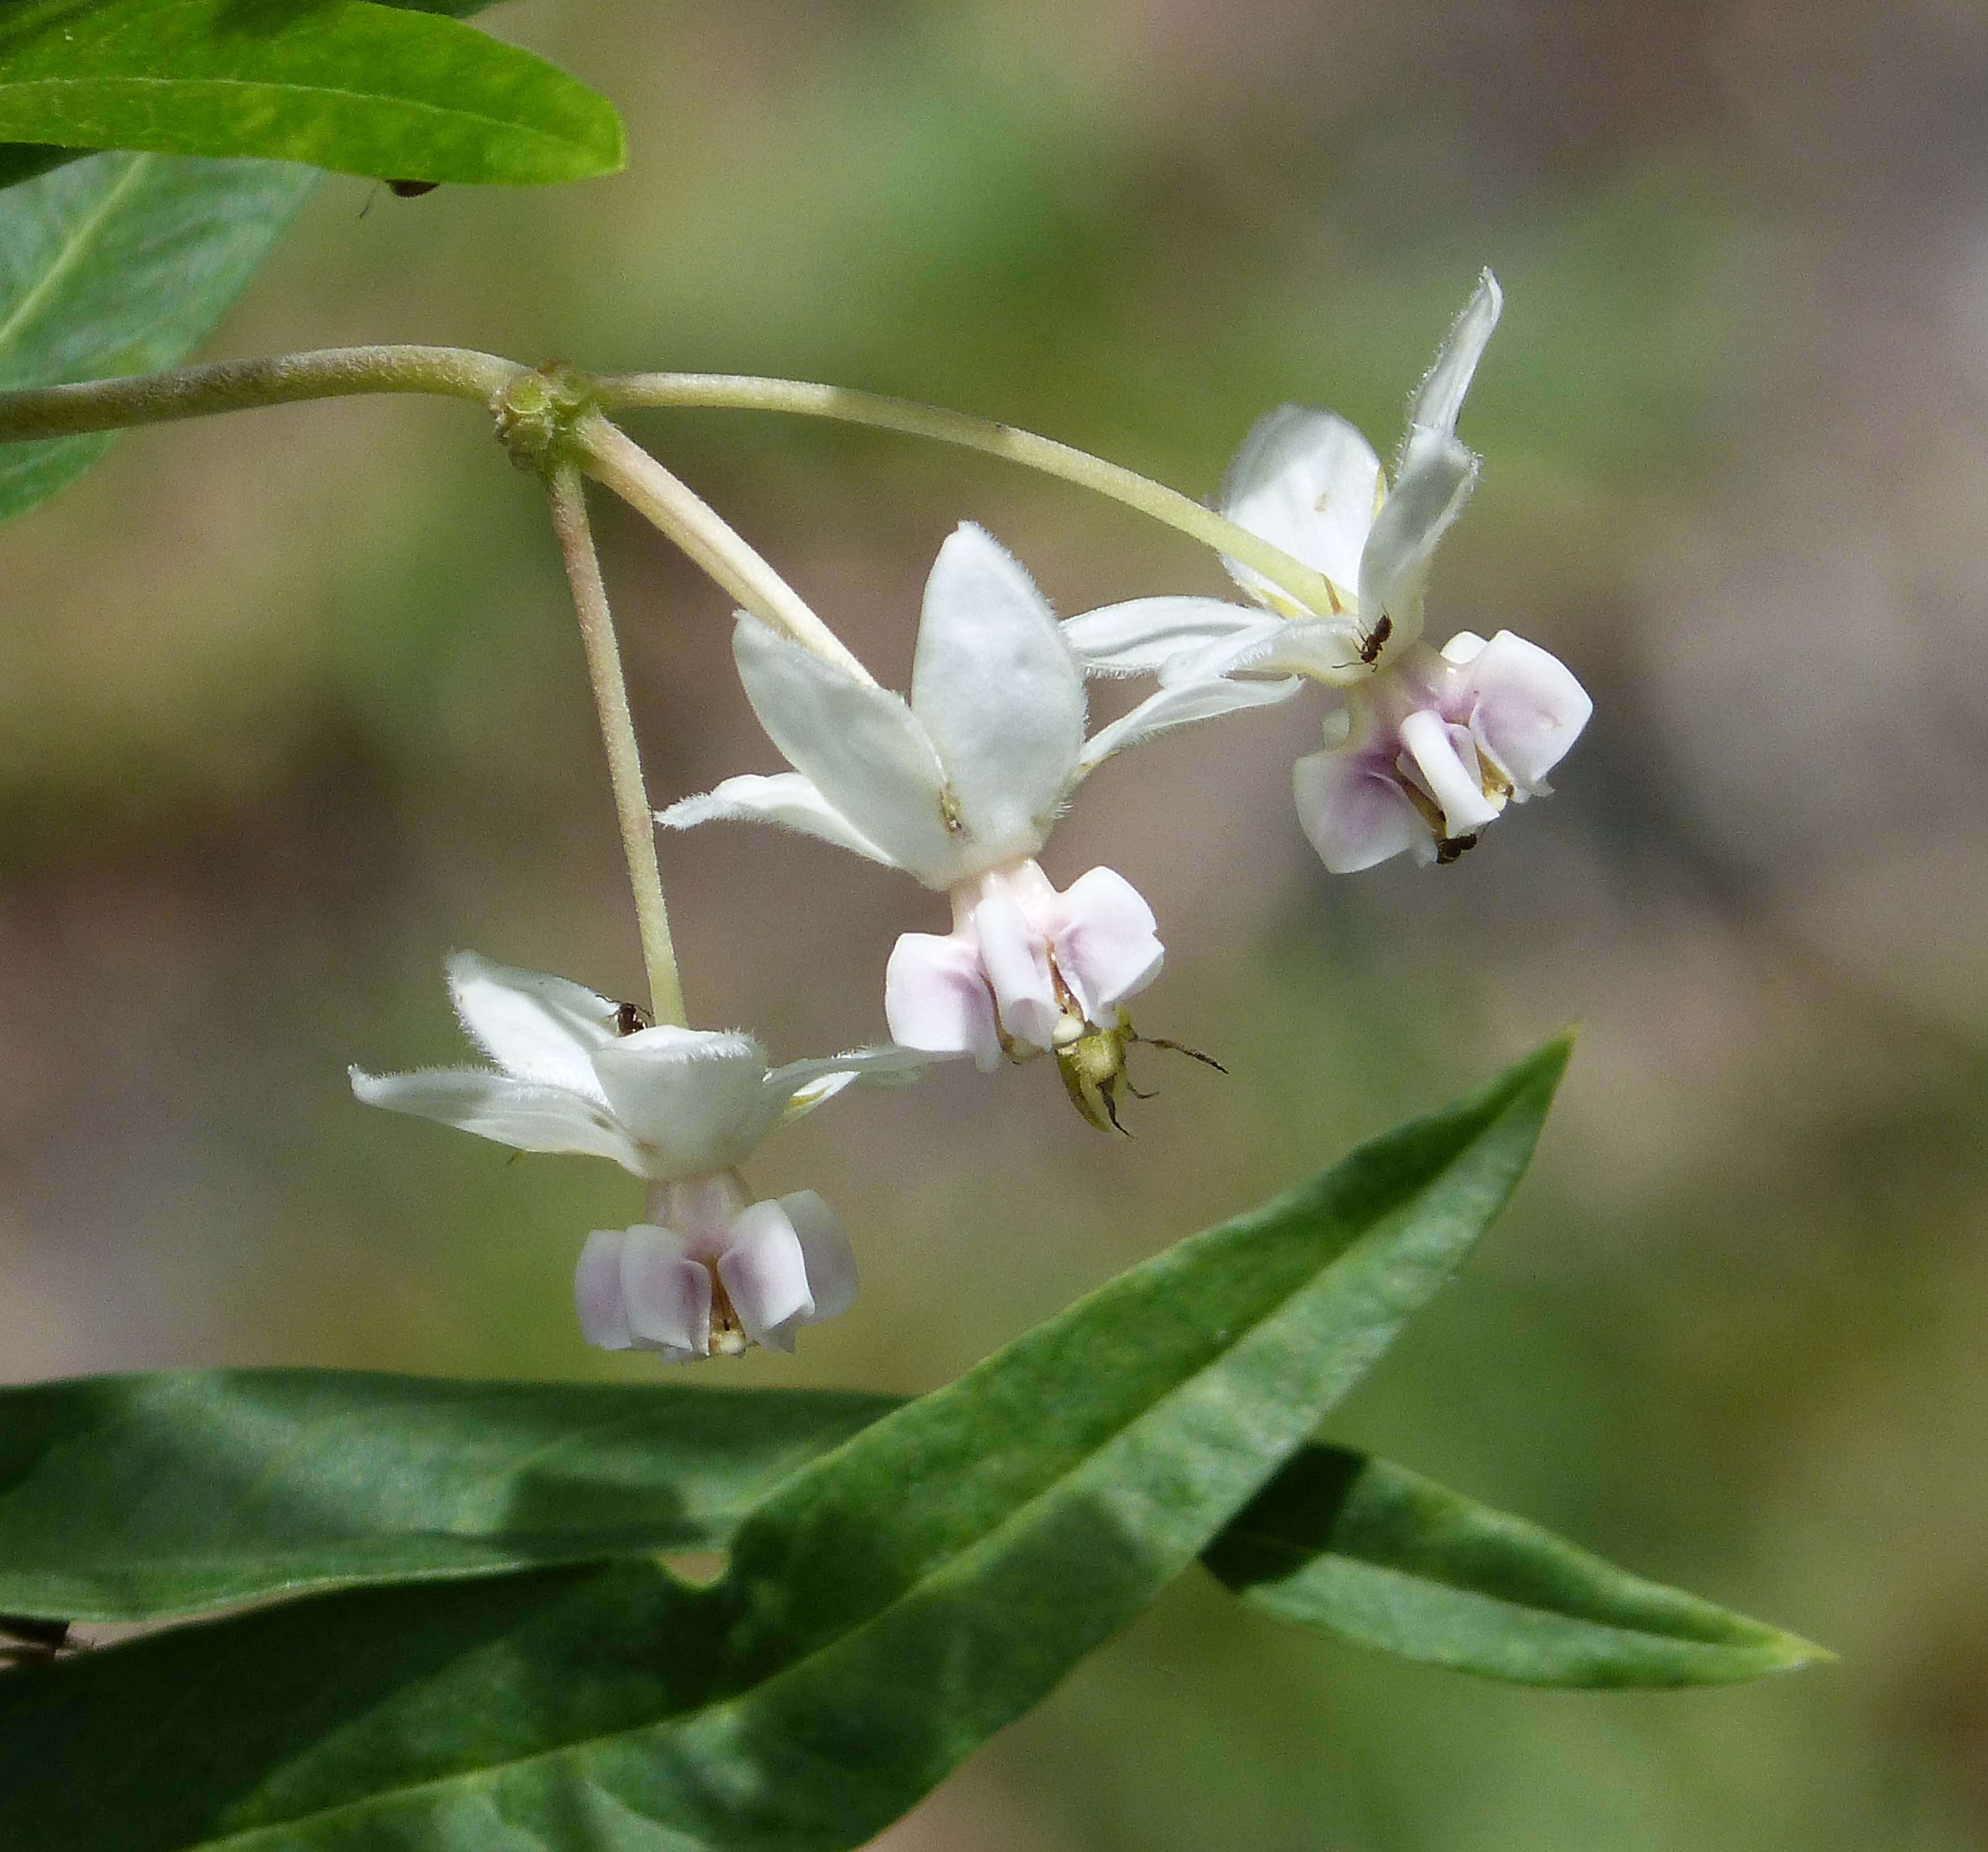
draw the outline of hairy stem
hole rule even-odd
[[[913,401],[824,384],[756,377],[683,373],[652,373],[598,377],[591,383],[599,403],[613,407],[702,407],[759,410],[828,419],[928,438],[1001,457],[1067,481],[1125,504],[1244,563],[1319,615],[1337,614],[1344,607],[1336,588],[1321,574],[1203,505],[1158,482],[1071,447],[1002,423]]]
[[[471,350],[414,345],[383,345],[306,352],[270,358],[205,363],[167,372],[0,393],[0,442],[53,438],[316,399],[376,393],[424,393],[457,397],[486,404],[512,380],[532,370],[516,362]]]
[[[583,478],[575,464],[560,460],[552,465],[547,479],[553,522],[572,591],[599,715],[648,978],[654,1019],[658,1024],[686,1025],[687,1020],[654,843],[654,824],[646,793],[611,616],[586,509]]]
[[[750,611],[803,646],[867,683],[874,681],[861,664],[768,563],[689,488],[611,422],[594,413],[580,418],[571,434],[574,453],[587,471],[627,502]]]

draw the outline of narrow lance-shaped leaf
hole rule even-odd
[[[1524,1520],[1476,1503],[1404,1468],[1337,1448],[1314,1446],[1301,1452],[1232,1521],[1205,1553],[1209,1568],[1245,1601],[1277,1617],[1395,1655],[1517,1683],[1578,1687],[1685,1686],[1741,1681],[1829,1656],[1812,1644],[1679,1590],[1635,1577]]]
[[[381,178],[529,185],[574,180],[618,171],[626,157],[622,124],[607,100],[537,56],[435,12],[348,0],[19,0],[0,12],[0,137],[59,145],[285,160]]]
[[[829,1391],[704,1390],[679,1386],[476,1383],[308,1369],[147,1373],[0,1390],[0,1634],[11,1614],[46,1622],[152,1620],[315,1588],[386,1585],[726,1546],[739,1522],[780,1477],[902,1404],[899,1398]],[[1791,1636],[1627,1573],[1519,1519],[1483,1506],[1399,1468],[1336,1446],[1303,1449],[1205,1550],[1203,1560],[1244,1600],[1276,1617],[1408,1658],[1518,1681],[1562,1685],[1723,1683],[1800,1664],[1818,1651]]]
[[[756,1847],[758,1852],[843,1852],[873,1836],[1160,1591],[1251,1497],[1457,1266],[1519,1178],[1566,1056],[1555,1044],[1462,1104],[1373,1142],[1310,1185],[1139,1266],[949,1386],[884,1418],[786,1480],[737,1531],[725,1578],[697,1592],[645,1564],[320,1597],[0,1678],[0,1838],[81,1852],[306,1847],[326,1852],[489,1852],[492,1846]]]
[[[219,163],[152,154],[105,154],[76,163],[0,193],[0,388],[15,388],[154,370],[175,365],[210,333],[303,200],[316,177],[305,168],[259,162]],[[0,520],[21,512],[51,495],[86,469],[110,441],[107,433],[0,446]]]
[[[714,1392],[685,1387],[482,1383],[308,1370],[172,1371],[0,1390],[0,1611],[93,1621],[152,1620],[313,1588],[493,1573],[535,1566],[722,1547],[742,1516],[783,1475],[898,1405],[898,1398],[829,1391]]]

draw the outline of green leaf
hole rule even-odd
[[[724,1545],[741,1516],[781,1475],[898,1405],[896,1398],[833,1392],[727,1393],[676,1387],[480,1383],[304,1370],[168,1372],[56,1383],[0,1391],[0,1612],[97,1621],[154,1620],[308,1589],[468,1576]]]
[[[536,184],[580,179],[618,171],[626,157],[622,123],[607,100],[536,56],[435,12],[348,0],[17,0],[0,13],[0,137],[43,144],[290,161],[376,177],[476,184]]]
[[[0,144],[0,190],[12,187],[86,156],[90,150],[49,147],[35,144],[12,142]]]
[[[0,194],[0,389],[152,370],[175,364],[211,332],[306,197],[315,177],[305,169],[262,163],[220,163],[147,154],[106,154],[75,163]],[[110,441],[109,433],[0,446],[0,520],[34,506],[85,471]]]
[[[1268,1614],[1363,1646],[1509,1681],[1560,1687],[1684,1686],[1736,1682],[1831,1657],[1823,1648],[1689,1595],[1630,1574],[1522,1519],[1479,1505],[1400,1467],[1337,1448],[1316,1445],[1302,1451],[1234,1519],[1205,1555],[1209,1567],[1235,1593]]]
[[[155,1620],[314,1589],[431,1581],[727,1546],[739,1521],[780,1476],[901,1405],[901,1398],[838,1392],[705,1391],[669,1385],[485,1384],[302,1369],[141,1374],[0,1389],[0,1632],[11,1615],[93,1621]],[[1273,1616],[1402,1657],[1518,1682],[1574,1686],[1737,1681],[1827,1655],[1793,1636],[1628,1574],[1521,1519],[1486,1508],[1399,1467],[1336,1446],[1304,1448],[1204,1551],[1204,1561],[1236,1593]]]
[[[947,1387],[891,1414],[783,1481],[736,1532],[725,1579],[694,1591],[648,1563],[317,1597],[0,1678],[0,1837],[75,1852],[485,1852],[505,1846],[842,1852],[869,1839],[1159,1592],[1252,1496],[1458,1265],[1522,1173],[1567,1052],[1555,1043],[1466,1102],[1372,1142],[1314,1183],[1140,1266]]]
[[[17,184],[52,168],[86,156],[92,150],[24,142],[0,142],[0,190]],[[465,17],[484,10],[490,0],[379,0],[381,4],[412,11],[441,14],[456,18]],[[315,0],[303,0],[303,4],[315,4]]]

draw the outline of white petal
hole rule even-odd
[[[595,1053],[595,1070],[620,1123],[643,1148],[641,1174],[662,1180],[733,1168],[743,1161],[779,1118],[783,1103],[765,1089],[765,1052],[747,1035],[659,1026],[617,1040]]]
[[[1409,715],[1401,724],[1400,735],[1405,753],[1418,770],[1428,793],[1442,813],[1446,836],[1453,837],[1474,832],[1496,819],[1502,806],[1485,793],[1474,744],[1467,729],[1446,723],[1439,714],[1423,708]]]
[[[656,815],[656,821],[669,828],[683,830],[712,821],[769,822],[836,845],[888,866],[898,865],[886,851],[871,842],[830,806],[810,779],[797,772],[771,776],[742,775],[725,780],[709,793],[681,799]]]
[[[1176,657],[1161,674],[1164,683],[1191,682],[1245,672],[1262,675],[1297,674],[1341,686],[1366,679],[1370,671],[1361,661],[1359,627],[1351,617],[1327,618],[1268,619],[1253,632],[1240,634],[1228,643],[1215,644],[1198,654]]]
[[[1358,582],[1361,551],[1375,517],[1380,462],[1364,437],[1346,420],[1323,411],[1286,404],[1263,416],[1252,429],[1229,468],[1220,504],[1225,515],[1319,571],[1343,591],[1351,591]],[[1251,569],[1232,559],[1225,562],[1233,577],[1259,600],[1290,614],[1301,614],[1287,595]]]
[[[858,1279],[854,1249],[837,1215],[826,1201],[815,1191],[805,1191],[785,1195],[777,1199],[796,1233],[805,1259],[808,1287],[814,1304],[809,1323],[839,1316],[850,1309],[857,1296]]]
[[[592,1049],[614,1039],[617,1002],[569,980],[493,963],[471,951],[458,951],[446,962],[448,986],[459,1018],[468,1036],[499,1066],[518,1079],[548,1083],[599,1097],[590,1060]]]
[[[360,1100],[392,1111],[427,1118],[526,1151],[596,1155],[609,1158],[637,1174],[645,1174],[643,1157],[607,1106],[577,1091],[476,1069],[433,1070],[376,1077],[355,1067],[349,1070],[353,1092]]]
[[[1400,786],[1365,752],[1330,751],[1298,759],[1293,767],[1294,793],[1301,826],[1327,870],[1336,874],[1356,873],[1407,850],[1434,855],[1432,833]]]
[[[1411,432],[1418,428],[1447,435],[1453,434],[1461,406],[1477,366],[1502,310],[1502,291],[1489,269],[1483,271],[1472,296],[1456,319],[1431,369],[1410,402]]]
[[[1061,627],[1064,637],[1087,672],[1116,676],[1158,672],[1170,659],[1184,652],[1199,651],[1242,631],[1258,630],[1263,621],[1258,610],[1219,600],[1188,596],[1155,596],[1103,607],[1065,620]]]
[[[640,1347],[702,1356],[709,1353],[712,1297],[711,1276],[706,1266],[685,1256],[681,1237],[671,1231],[649,1225],[637,1225],[627,1230],[620,1255],[621,1280],[627,1320],[634,1340]]]
[[[1087,743],[1081,769],[1086,774],[1114,754],[1172,728],[1243,709],[1278,703],[1290,698],[1303,685],[1300,679],[1242,681],[1216,678],[1199,681],[1164,686],[1118,719],[1105,726]]]
[[[1453,665],[1465,665],[1473,661],[1486,647],[1486,639],[1474,632],[1462,630],[1456,633],[1443,645],[1440,654],[1445,661]]]
[[[729,1244],[717,1262],[717,1271],[749,1338],[767,1347],[792,1351],[794,1326],[808,1320],[814,1309],[805,1255],[796,1232],[779,1201],[764,1201],[749,1205],[732,1222]]]
[[[914,662],[911,707],[938,750],[956,801],[960,849],[976,870],[1034,854],[1045,840],[1073,776],[1083,743],[1085,707],[1083,674],[1050,610],[1022,566],[981,528],[965,523],[945,541],[928,581]]]
[[[1060,896],[1053,944],[1057,965],[1090,1022],[1107,1024],[1117,1005],[1145,988],[1158,976],[1164,958],[1151,908],[1128,880],[1108,867],[1100,867],[1080,877]]]
[[[1592,700],[1571,672],[1551,654],[1509,631],[1500,631],[1469,661],[1460,679],[1473,698],[1472,728],[1496,763],[1523,793],[1544,791],[1544,778],[1577,739],[1593,713]]]
[[[827,1057],[811,1058],[786,1065],[768,1073],[764,1084],[783,1102],[783,1119],[796,1118],[855,1083],[877,1087],[901,1087],[915,1083],[935,1060],[951,1058],[927,1050],[885,1045],[864,1048]]]
[[[742,613],[735,630],[734,654],[749,699],[766,732],[791,764],[811,781],[825,802],[856,832],[929,885],[947,886],[958,858],[942,802],[946,775],[931,739],[900,695],[857,679],[779,635],[757,620]]]
[[[621,1256],[627,1231],[595,1231],[583,1245],[576,1268],[574,1285],[576,1308],[584,1342],[612,1351],[628,1350],[634,1343],[621,1280]]]
[[[894,1042],[915,1050],[971,1055],[981,1072],[992,1072],[1002,1060],[992,998],[979,961],[978,945],[961,936],[904,934],[896,941],[887,968],[885,1003],[887,1023]]]
[[[972,929],[979,946],[981,965],[991,986],[1001,1025],[1012,1039],[1042,1050],[1052,1046],[1055,1027],[1061,1016],[1050,971],[1048,941],[1013,898],[998,893],[981,901],[972,914]]]
[[[1370,634],[1381,616],[1386,615],[1394,625],[1391,645],[1397,649],[1420,634],[1422,602],[1437,543],[1466,504],[1475,485],[1478,460],[1453,438],[1432,437],[1412,444],[1400,477],[1376,519],[1361,559],[1358,593],[1361,621]]]

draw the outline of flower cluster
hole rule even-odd
[[[457,955],[448,981],[465,1029],[496,1066],[376,1077],[353,1070],[360,1098],[526,1149],[606,1156],[651,1185],[645,1220],[589,1238],[576,1269],[576,1305],[588,1342],[681,1360],[759,1344],[791,1349],[796,1328],[845,1309],[857,1287],[850,1247],[828,1205],[811,1191],[754,1201],[739,1169],[769,1130],[854,1083],[907,1081],[932,1060],[969,1057],[982,1072],[1050,1055],[1084,1117],[1114,1127],[1134,1030],[1127,1005],[1158,978],[1164,958],[1154,911],[1124,874],[1095,867],[1059,890],[1040,863],[1054,825],[1090,772],[1110,757],[1172,728],[1286,700],[1310,684],[1329,691],[1325,749],[1297,760],[1293,786],[1302,826],[1329,870],[1351,873],[1406,850],[1425,863],[1453,861],[1508,805],[1539,794],[1591,711],[1581,684],[1555,657],[1509,632],[1456,634],[1439,651],[1422,641],[1424,600],[1436,546],[1473,491],[1479,463],[1455,435],[1462,402],[1501,307],[1487,272],[1410,404],[1408,430],[1391,471],[1352,425],[1327,412],[1285,406],[1258,422],[1228,472],[1221,515],[1317,575],[1325,609],[1309,607],[1253,565],[1227,562],[1249,606],[1199,597],[1143,598],[1058,622],[1023,567],[982,529],[964,524],[942,545],[925,588],[908,699],[875,683],[848,653],[742,610],[733,634],[735,661],[752,709],[789,770],[733,776],[657,814],[671,830],[724,820],[777,824],[903,872],[948,902],[950,931],[903,932],[884,969],[884,1010],[892,1044],[773,1069],[751,1036],[648,1025],[639,1012],[574,984]],[[1155,689],[1121,718],[1087,735],[1086,675],[1153,675]]]

